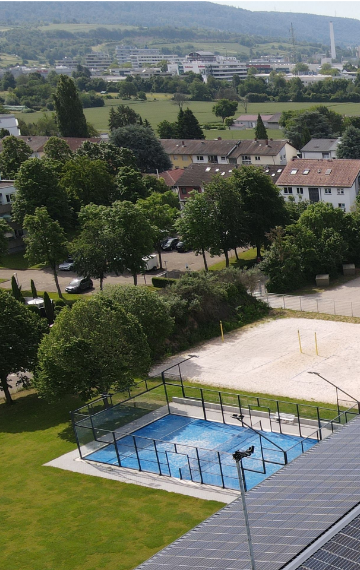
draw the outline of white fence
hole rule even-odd
[[[356,317],[360,317],[360,302],[340,301],[336,301],[331,299],[327,299],[320,296],[299,296],[275,294],[260,292],[259,291],[253,293],[257,298],[269,304],[270,307],[275,308],[280,308],[308,312],[323,313],[333,315]]]

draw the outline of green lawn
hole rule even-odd
[[[87,119],[99,132],[108,132],[109,107],[121,104],[127,104],[143,117],[147,119],[154,129],[161,120],[176,121],[179,108],[171,100],[171,94],[148,94],[148,100],[144,101],[113,99],[106,99],[104,108],[92,108],[84,110]],[[271,102],[269,103],[252,103],[248,105],[247,114],[255,114],[259,113],[272,114],[286,110],[297,110],[306,109],[314,105],[314,103],[285,103]],[[212,112],[213,102],[188,101],[185,105],[193,111],[201,125],[215,122],[217,119]],[[254,129],[232,131],[233,130],[206,130],[205,134],[207,139],[213,139],[219,136],[225,139],[249,139],[254,137]],[[351,115],[360,115],[360,106],[356,103],[323,103],[330,109],[342,114]],[[22,119],[26,122],[35,122],[42,116],[43,112],[33,113],[16,113],[17,118]],[[280,139],[284,137],[282,130],[268,130],[268,138]],[[235,118],[244,113],[244,109],[239,105]]]
[[[10,253],[12,254],[3,255],[0,264],[0,269],[22,270],[33,269],[38,269],[43,267],[43,265],[30,266],[27,260],[24,256],[24,252]]]
[[[68,412],[82,403],[74,398],[65,399],[59,404],[50,405],[38,399],[35,394],[23,392],[16,400],[16,405],[9,407],[0,403],[0,442],[2,454],[1,461],[3,475],[1,489],[0,514],[2,529],[0,539],[1,567],[8,570],[99,570],[130,570],[222,507],[221,503],[204,501],[180,495],[100,478],[82,475],[43,466],[48,461],[75,448]]]
[[[235,256],[229,259],[230,265],[231,266],[239,268],[246,266],[246,262],[251,261],[256,261],[256,248],[251,248],[243,252],[238,253],[239,260],[237,260]],[[226,267],[226,263],[225,259],[215,264],[211,264],[211,257],[208,261],[209,265],[209,270],[216,271],[222,270]]]

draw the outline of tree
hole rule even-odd
[[[58,221],[51,220],[46,207],[35,208],[34,215],[27,214],[24,219],[24,227],[27,231],[27,235],[24,239],[26,246],[26,251],[25,256],[31,264],[43,263],[51,267],[58,293],[62,299],[62,294],[58,280],[57,271],[57,266],[67,256],[67,245],[65,233]]]
[[[2,90],[6,92],[9,88],[14,89],[16,88],[16,82],[14,77],[12,73],[8,71],[5,71],[4,76],[3,74],[1,82],[2,84]]]
[[[51,136],[44,146],[44,154],[46,158],[58,161],[64,163],[71,159],[73,153],[72,152],[67,142],[57,137]]]
[[[186,109],[184,112],[181,107],[178,115],[177,126],[177,134],[178,138],[189,139],[204,139],[205,136],[196,117],[190,109]]]
[[[178,123],[176,122],[172,122],[172,123],[166,120],[163,120],[158,124],[157,129],[159,137],[159,138],[164,139],[169,139],[178,138]]]
[[[109,174],[116,175],[120,167],[127,166],[136,169],[136,160],[134,155],[128,148],[120,148],[112,144],[103,141],[99,143],[93,143],[89,141],[84,141],[81,146],[75,153],[76,156],[85,156],[92,160],[100,160],[106,164]]]
[[[118,85],[119,97],[123,99],[131,99],[132,96],[136,96],[137,94],[137,90],[136,86],[133,82],[129,82],[125,80],[126,81],[121,81]]]
[[[1,177],[4,179],[13,180],[19,170],[22,163],[29,159],[32,154],[31,148],[23,141],[17,137],[11,135],[3,139],[2,144],[3,149],[0,155],[0,165]]]
[[[133,204],[127,201],[118,201],[113,204],[109,214],[108,222],[110,232],[113,237],[112,246],[112,251],[116,251],[116,255],[111,261],[110,268],[121,273],[126,268],[131,272],[135,286],[137,283],[137,274],[144,270],[144,266],[143,257],[150,254],[153,249],[153,229],[143,212]]]
[[[13,217],[17,223],[22,224],[26,214],[34,214],[36,207],[45,206],[51,218],[58,220],[61,225],[65,227],[70,223],[70,210],[68,202],[67,194],[59,184],[57,172],[50,161],[43,160],[36,158],[32,158],[23,163],[15,179],[15,186],[17,189],[12,207],[12,213]]]
[[[119,285],[106,285],[103,292],[104,297],[108,298],[117,303],[123,308],[126,313],[134,316],[140,324],[146,336],[148,344],[150,348],[152,357],[160,356],[163,352],[165,342],[169,337],[173,328],[174,320],[170,315],[169,307],[163,299],[155,292],[146,287],[139,287]]]
[[[296,75],[309,72],[309,66],[305,63],[301,62],[297,62],[294,68],[294,74]]]
[[[285,224],[287,214],[284,201],[279,190],[268,176],[262,169],[252,166],[245,166],[238,169],[234,170],[231,178],[234,186],[240,197],[243,217],[245,240],[250,244],[256,247],[257,251],[257,257],[260,258],[261,254],[261,248],[267,241],[266,236],[272,228]]]
[[[2,355],[0,361],[0,380],[2,389],[4,392],[7,404],[13,403],[9,390],[7,379],[9,374],[19,372],[32,371],[35,365],[38,347],[44,330],[40,317],[35,314],[26,307],[23,303],[19,302],[11,295],[7,292],[0,289],[0,333],[2,341]]]
[[[142,120],[140,115],[135,112],[132,108],[126,105],[119,105],[116,110],[111,106],[109,117],[109,127],[110,131],[133,124],[141,124]]]
[[[238,102],[236,101],[232,101],[225,99],[221,99],[220,101],[213,106],[212,111],[217,117],[221,117],[224,124],[225,118],[230,117],[234,115],[236,111],[238,106]]]
[[[255,139],[258,140],[264,140],[268,139],[267,131],[265,127],[261,116],[259,112],[255,129]]]
[[[142,175],[139,171],[129,167],[125,166],[118,169],[118,173],[116,177],[117,195],[119,200],[125,200],[136,203],[139,198],[146,198],[148,195],[148,190],[144,183]]]
[[[88,129],[82,105],[74,83],[72,79],[65,75],[60,75],[56,92],[54,95],[55,108],[60,132],[63,137],[88,137]]]
[[[38,297],[38,295],[34,280],[32,278],[30,282],[31,290],[33,298],[34,299]]]
[[[345,131],[337,148],[337,158],[342,159],[360,159],[360,129],[350,125]]]
[[[61,187],[65,189],[75,211],[79,211],[81,207],[92,202],[96,204],[110,205],[115,199],[116,195],[114,177],[108,172],[107,167],[101,160],[92,160],[86,156],[82,156],[76,155],[74,159],[69,161],[64,165],[60,182]]]
[[[54,323],[55,317],[54,302],[50,299],[49,295],[45,290],[44,294],[43,299],[44,297],[44,302],[45,314],[49,325],[51,325]]]
[[[5,137],[10,136],[10,131],[7,129],[1,128],[0,131],[0,139],[3,139]]]
[[[8,251],[8,239],[5,235],[10,231],[10,227],[6,220],[2,218],[0,218],[0,260]]]
[[[331,138],[332,135],[329,123],[325,117],[320,113],[316,111],[311,112],[309,111],[305,111],[286,122],[285,135],[293,146],[299,150],[312,138]]]
[[[67,394],[78,394],[83,398],[88,399],[98,394],[106,394],[112,389],[120,391],[128,389],[133,383],[135,378],[147,374],[150,366],[149,348],[146,337],[137,319],[127,312],[117,303],[104,297],[97,295],[85,301],[79,301],[70,309],[65,307],[56,319],[56,324],[42,341],[38,353],[38,364],[34,378],[34,384],[41,396],[49,400],[59,398]]]
[[[110,142],[116,146],[121,147],[125,147],[131,150],[135,155],[139,169],[143,172],[156,172],[157,169],[160,173],[171,168],[171,162],[168,156],[165,152],[161,144],[155,136],[154,132],[150,128],[139,125],[129,125],[129,126],[117,129],[112,132],[110,136]]]
[[[144,214],[152,226],[153,232],[154,246],[159,256],[160,269],[162,269],[161,242],[165,237],[173,232],[174,228],[174,224],[179,214],[178,210],[170,206],[166,202],[166,198],[164,194],[154,193],[147,198],[138,200],[137,206]]]
[[[212,205],[205,195],[193,190],[186,202],[181,216],[178,220],[176,224],[177,229],[185,244],[193,250],[197,254],[202,254],[205,269],[207,272],[208,268],[205,252],[209,250],[211,246],[213,238],[213,216]]]
[[[93,204],[89,204],[81,209],[79,214],[80,230],[79,235],[75,238],[70,247],[70,251],[75,263],[75,268],[78,274],[87,276],[100,280],[100,288],[102,291],[103,285],[103,281],[109,268],[108,259],[115,256],[115,252],[111,252],[111,237],[108,230],[107,220],[109,212],[109,208]]]
[[[179,106],[179,108],[183,108],[182,107],[187,98],[185,94],[180,92],[176,92],[173,96],[173,102]]]
[[[14,274],[11,278],[11,288],[13,297],[18,301],[22,303],[25,303],[24,297],[22,295],[21,290],[21,286],[18,285],[18,282]]]

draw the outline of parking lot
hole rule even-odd
[[[175,251],[169,252],[162,252],[162,256],[164,271],[154,270],[143,275],[138,275],[138,284],[151,284],[151,278],[155,275],[161,275],[166,271],[179,270],[184,272],[189,271],[200,270],[204,268],[202,255],[196,256],[194,252],[179,253]],[[56,292],[56,288],[52,272],[49,268],[38,270],[31,269],[27,270],[16,271],[8,269],[0,269],[0,278],[8,280],[0,284],[4,288],[9,288],[12,275],[16,274],[19,283],[23,290],[30,290],[30,282],[33,278],[38,291]],[[133,279],[130,273],[126,273],[119,276],[110,273],[105,279],[104,284],[133,284]],[[72,271],[59,272],[59,282],[60,286],[63,291],[72,279],[76,277],[76,273]],[[216,263],[221,260],[224,256],[219,256],[212,258],[207,254],[208,264]],[[99,280],[93,280],[95,290],[99,290]]]

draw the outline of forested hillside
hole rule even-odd
[[[176,25],[182,27],[204,27],[212,29],[272,37],[289,38],[290,23],[292,23],[299,40],[320,42],[329,44],[329,21],[333,20],[334,24],[336,43],[340,45],[357,45],[360,32],[360,21],[354,19],[291,13],[269,12],[258,12],[207,2],[108,2],[72,2],[23,2],[0,2],[0,21],[4,24],[33,24],[39,22],[76,22],[107,24],[122,24],[151,27],[156,26]],[[338,10],[341,11],[341,3]]]

